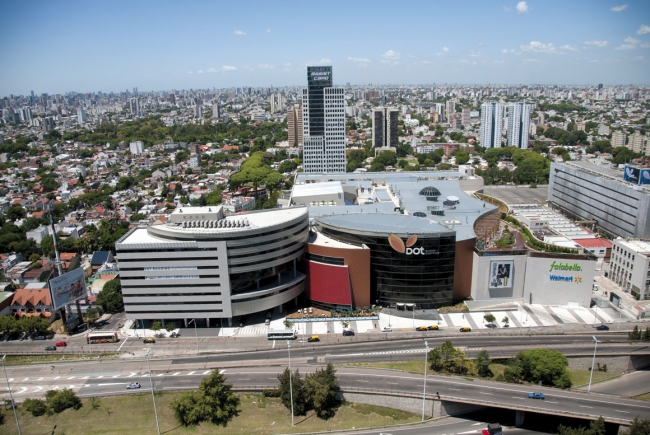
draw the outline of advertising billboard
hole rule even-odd
[[[316,67],[307,67],[308,75],[308,86],[318,86],[331,87],[333,83],[332,76],[332,66],[320,66]]]
[[[641,169],[640,172],[640,184],[642,185],[646,185],[650,184],[650,169]]]
[[[625,166],[624,175],[624,181],[629,182],[633,184],[639,184],[640,170],[639,168],[636,168],[632,166],[627,165]]]
[[[50,280],[49,282],[50,290],[52,297],[52,303],[55,310],[76,301],[87,297],[87,291],[83,272],[83,268],[77,268],[63,275]]]
[[[514,260],[501,260],[499,261],[491,261],[489,271],[489,289],[511,289],[513,285],[514,275]]]

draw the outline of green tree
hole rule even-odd
[[[530,382],[535,383],[542,382],[542,384],[551,385],[561,388],[568,388],[572,385],[570,375],[566,370],[568,366],[568,360],[563,354],[556,350],[540,349],[530,349],[532,350],[522,351],[517,354],[512,362],[513,365],[521,368],[521,379]]]
[[[508,316],[504,316],[503,320],[502,318],[502,323],[505,323],[503,324],[508,325],[510,321],[509,317]]]
[[[178,421],[184,426],[195,426],[207,419],[201,401],[201,396],[196,392],[184,392],[174,398],[171,403],[171,407]]]
[[[114,313],[120,310],[123,305],[123,300],[121,288],[121,281],[118,279],[113,279],[105,284],[103,288],[98,294],[96,303],[102,307],[105,312]]]
[[[624,435],[646,435],[650,434],[650,420],[646,419],[640,419],[637,415],[627,431],[622,431],[621,434]]]
[[[23,402],[23,406],[26,411],[31,413],[35,417],[43,415],[47,412],[47,406],[44,400],[36,399],[32,399],[28,398]]]
[[[48,390],[46,393],[46,402],[48,406],[53,412],[58,413],[70,408],[77,410],[82,407],[82,403],[78,396],[70,389],[65,388],[61,390]]]
[[[336,371],[330,362],[325,369],[319,369],[305,377],[304,385],[308,397],[310,408],[314,409],[317,417],[327,420],[333,417],[340,404],[336,397],[337,393],[340,391],[338,379],[335,377]]]
[[[454,347],[452,341],[446,341],[441,346],[431,349],[428,354],[427,359],[430,365],[430,369],[436,371],[447,372],[457,374],[466,374],[469,370],[469,365],[464,352]]]
[[[176,329],[176,324],[173,322],[167,322],[165,326],[166,331],[170,332]]]
[[[150,329],[150,330],[154,331],[158,331],[160,330],[162,326],[160,321],[154,321],[151,326]]]
[[[478,353],[474,362],[479,376],[484,377],[492,377],[493,373],[489,366],[491,363],[487,350],[483,350]]]
[[[305,387],[298,370],[290,372],[288,368],[281,374],[277,376],[280,382],[278,389],[280,392],[280,397],[283,404],[287,409],[291,409],[291,397],[293,397],[293,409],[294,415],[305,415],[308,410],[308,397]],[[289,376],[291,376],[291,384],[289,380]]]
[[[16,318],[12,316],[0,316],[0,332],[3,332],[14,331],[18,329],[17,322]]]
[[[590,422],[589,429],[581,426],[576,428],[568,427],[570,426],[559,425],[557,429],[557,435],[606,435],[605,421],[602,416],[596,420]],[[645,432],[644,434],[648,434],[650,432]]]
[[[5,216],[10,220],[13,221],[24,218],[26,215],[26,211],[19,205],[13,205],[5,212]]]
[[[486,322],[491,323],[495,322],[496,320],[495,316],[491,314],[485,314],[483,317]]]
[[[21,317],[17,322],[17,328],[25,332],[39,332],[46,331],[49,327],[49,322],[45,319],[40,317],[34,316],[29,317]]]

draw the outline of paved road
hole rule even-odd
[[[609,381],[592,385],[591,390],[596,392],[631,397],[633,397],[650,392],[650,369],[645,369],[626,374],[619,378]]]

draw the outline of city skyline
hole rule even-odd
[[[5,42],[2,51],[3,80],[0,84],[0,95],[78,92],[114,92],[137,87],[143,92],[154,90],[241,87],[304,86],[304,68],[313,65],[336,65],[337,75],[335,85],[352,84],[496,83],[581,85],[586,84],[648,84],[650,37],[650,4],[641,1],[549,2],[508,0],[503,2],[411,3],[406,11],[386,1],[350,4],[331,0],[327,8],[300,2],[250,5],[196,1],[182,4],[170,2],[135,2],[91,3],[76,1],[61,3],[36,2],[7,4],[1,21],[0,34]],[[308,33],[302,30],[306,18],[319,17]]]

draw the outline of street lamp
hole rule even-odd
[[[199,354],[199,350],[198,337],[197,332],[195,319],[193,319],[187,324],[194,323],[195,334],[196,344],[197,355]]]
[[[589,394],[590,390],[592,379],[594,367],[596,352],[597,348],[597,344],[601,342],[597,340],[595,336],[592,336],[592,337],[595,341],[594,355],[593,356],[591,369],[589,382],[588,391]]]
[[[425,350],[424,369],[424,378],[423,395],[422,416],[422,420],[424,423],[425,415],[426,392],[426,381],[427,369],[428,355],[429,347],[428,349],[428,344],[426,341],[424,342],[426,351]]]
[[[158,435],[160,435],[160,429],[157,412],[154,393],[154,386],[152,381],[152,377],[149,360],[149,353],[151,349],[147,347],[145,355],[147,362],[148,366],[150,383],[152,395],[153,404],[154,408],[156,423],[157,425]]]
[[[291,348],[289,340],[287,340],[287,344],[289,360],[289,372],[290,390],[291,410],[291,414],[292,426],[294,426],[294,416],[292,388],[292,375],[290,361],[290,348]]]
[[[6,355],[4,355],[0,361],[2,363],[3,369],[7,383],[7,387],[9,391],[11,401],[13,410],[15,417],[19,435],[22,435],[21,429],[19,423],[15,406],[9,382],[6,371],[6,369],[4,361],[6,357]]]

